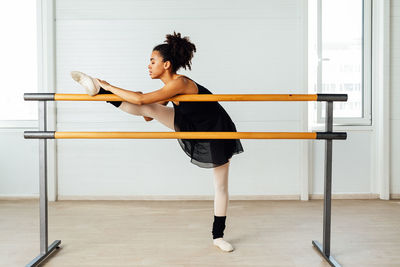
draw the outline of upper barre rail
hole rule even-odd
[[[347,101],[349,95],[345,94],[200,94],[186,94],[184,95],[179,95],[165,100],[167,101],[186,102],[197,102],[220,101]],[[116,95],[112,94],[101,94],[93,96],[85,94],[67,94],[45,93],[24,93],[24,100],[29,101],[123,101],[123,99]]]

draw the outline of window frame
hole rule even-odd
[[[334,117],[333,120],[334,125],[353,126],[371,126],[372,124],[372,63],[372,0],[362,0],[362,17],[363,21],[362,25],[363,29],[362,36],[362,79],[363,83],[362,94],[362,117],[357,118],[355,117],[350,118]],[[317,56],[318,60],[317,71],[317,92],[320,93],[322,88],[322,77],[323,63],[326,59],[322,58],[322,0],[317,0]],[[322,107],[325,103],[317,102],[317,119],[316,121],[318,125],[324,124],[325,120],[323,116]]]
[[[36,29],[37,39],[37,65],[38,87],[38,92],[40,92],[40,86],[42,83],[42,78],[40,74],[43,69],[42,57],[43,59],[43,35],[42,31],[44,24],[43,17],[42,19],[43,14],[42,7],[42,1],[38,0],[40,1],[36,1],[36,21],[37,25]],[[38,128],[39,124],[38,119],[34,120],[0,120],[0,130],[2,129],[34,128]],[[23,94],[19,97],[23,98]]]

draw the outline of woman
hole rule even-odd
[[[167,107],[168,101],[165,100],[181,94],[212,94],[209,90],[185,76],[175,73],[182,67],[191,69],[191,60],[196,49],[195,45],[191,43],[188,37],[181,38],[181,33],[167,34],[165,43],[153,48],[148,68],[150,77],[154,79],[161,79],[165,85],[160,89],[149,93],[135,92],[116,87],[100,79],[92,78],[84,73],[72,71],[71,76],[84,87],[89,95],[104,94],[114,94],[120,97],[125,101],[110,101],[109,103],[130,114],[142,116],[148,121],[154,118],[169,128],[176,131],[199,131],[214,132],[219,131],[236,132],[236,128],[230,117],[218,102],[173,102],[173,107]],[[229,252],[233,251],[233,246],[223,239],[223,232],[225,228],[226,214],[229,200],[228,187],[229,161],[232,155],[244,152],[240,140],[230,139],[177,139],[180,145],[186,154],[190,157],[193,164],[203,168],[214,168],[214,176],[215,196],[214,203],[213,244],[222,250]]]

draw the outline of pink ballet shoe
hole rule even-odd
[[[100,85],[97,80],[98,79],[93,78],[86,74],[78,71],[71,71],[71,76],[72,78],[86,89],[87,94],[93,96],[99,93],[100,89]]]
[[[222,238],[216,238],[218,239],[213,239],[213,244],[219,248],[223,251],[228,252],[232,252],[234,250],[233,246]]]

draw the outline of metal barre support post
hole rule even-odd
[[[317,249],[320,253],[328,262],[332,266],[338,267],[342,266],[330,255],[331,228],[331,209],[332,175],[332,139],[326,139],[325,148],[325,155],[324,178],[324,196],[323,219],[323,242],[322,246],[318,241],[314,240],[313,239],[312,243]],[[333,129],[333,102],[329,100],[326,104],[325,131],[330,133]]]
[[[29,263],[25,266],[38,266],[54,251],[60,246],[61,240],[55,240],[48,248],[48,210],[47,187],[47,139],[39,139],[39,177],[40,183],[39,190],[39,201],[40,223],[40,254],[34,259]],[[47,101],[40,101],[38,107],[39,105],[39,131],[47,131]]]

